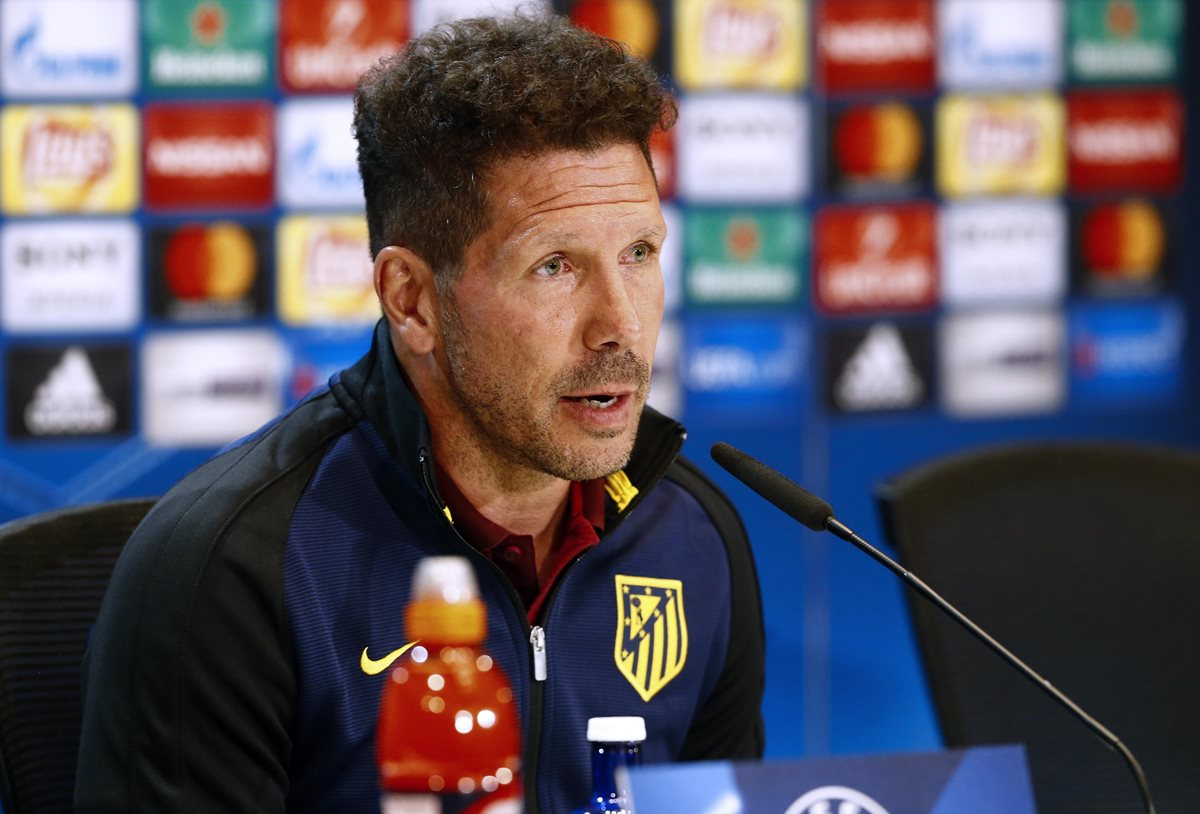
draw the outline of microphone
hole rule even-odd
[[[898,576],[925,599],[931,602],[1076,717],[1103,742],[1121,756],[1132,773],[1146,807],[1147,814],[1157,814],[1142,768],[1128,747],[1115,735],[1022,660],[1006,648],[919,578],[836,519],[829,503],[804,489],[778,471],[724,442],[719,442],[711,448],[712,458],[733,476],[771,503],[812,530],[828,531],[854,545]]]

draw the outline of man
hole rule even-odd
[[[548,17],[456,22],[423,36],[364,77],[356,95],[356,129],[382,319],[368,356],[281,418],[201,467],[164,496],[135,535],[118,565],[90,647],[76,804],[81,811],[378,811],[373,732],[383,681],[404,640],[403,613],[415,564],[426,555],[459,554],[472,560],[488,612],[487,650],[508,672],[523,717],[526,811],[559,814],[583,803],[590,787],[585,725],[591,715],[641,715],[647,720],[647,761],[756,757],[762,752],[763,629],[755,573],[742,525],[728,502],[679,454],[682,427],[644,406],[663,302],[658,253],[666,236],[646,144],[653,128],[670,125],[675,109],[651,72],[613,44]]]

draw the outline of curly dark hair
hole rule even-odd
[[[487,174],[497,161],[514,157],[533,157],[552,150],[590,151],[619,143],[635,144],[650,163],[648,142],[654,128],[670,128],[676,117],[676,104],[650,67],[629,54],[621,44],[579,29],[557,16],[520,14],[502,19],[480,18],[446,23],[411,41],[396,56],[382,60],[361,78],[354,97],[354,120],[372,256],[388,245],[405,244],[433,267],[440,284],[458,273],[466,247],[488,227]]]

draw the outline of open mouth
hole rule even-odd
[[[575,401],[590,408],[603,410],[608,409],[616,405],[620,399],[620,395],[606,394],[589,394],[584,396],[569,397],[569,400]]]

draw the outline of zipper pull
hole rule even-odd
[[[529,641],[531,645],[533,658],[533,673],[535,681],[545,681],[547,676],[545,630],[540,626],[535,626],[531,629]]]

